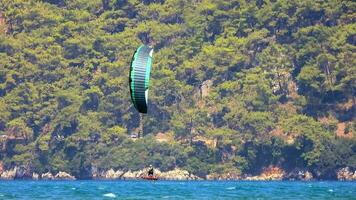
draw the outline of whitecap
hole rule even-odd
[[[329,192],[333,192],[333,190],[331,189],[328,190]]]
[[[76,188],[74,187],[71,188],[72,190],[76,190]]]
[[[225,189],[229,190],[233,190],[237,188],[235,187],[229,187]]]
[[[117,196],[115,194],[111,193],[107,193],[103,195],[105,197],[114,198]]]

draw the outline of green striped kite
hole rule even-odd
[[[135,52],[132,59],[130,69],[129,79],[131,99],[136,109],[141,113],[147,113],[148,95],[149,82],[150,74],[152,63],[152,59],[153,49],[145,45],[141,45]]]

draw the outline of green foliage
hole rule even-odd
[[[203,162],[197,158],[193,157],[187,160],[187,164],[185,168],[185,169],[194,174],[198,176],[204,177],[205,176],[208,174],[209,170],[208,166]]]
[[[336,174],[334,170],[335,169],[346,167],[356,167],[356,155],[355,157],[356,149],[355,140],[346,139],[342,139],[322,140],[323,145],[323,149],[320,156],[321,158],[319,162],[314,163],[315,167],[314,166],[314,171],[324,178],[335,178]]]
[[[107,130],[107,131],[102,133],[101,136],[101,140],[105,143],[119,142],[120,143],[125,139],[127,138],[127,133],[126,129],[123,128],[119,126],[115,126],[108,129]]]
[[[325,146],[322,143],[323,140],[327,140],[332,138],[332,136],[325,128],[324,129],[320,123],[309,117],[303,116],[296,116],[290,119],[285,119],[283,127],[284,131],[288,134],[294,135],[296,138],[295,146],[303,152],[302,156],[309,166],[315,165],[320,162],[324,158],[321,156],[321,152],[324,151]]]
[[[337,168],[346,166],[355,168],[354,135],[349,139],[333,137],[339,122],[346,123],[344,133],[355,135],[354,113],[356,84],[355,34],[356,26],[353,20],[356,3],[349,1],[330,0],[324,1],[288,1],[284,0],[268,1],[239,1],[205,0],[201,1],[169,0],[162,1],[60,0],[1,0],[0,5],[0,15],[6,23],[0,25],[0,142],[7,147],[0,155],[7,167],[18,165],[32,167],[38,172],[55,171],[68,171],[82,178],[90,178],[92,169],[106,170],[111,168],[133,170],[140,169],[150,164],[166,171],[180,166],[201,177],[211,173],[257,173],[265,167],[271,165],[282,166],[289,170],[296,168],[310,168],[317,175],[328,178]],[[128,80],[129,63],[134,50],[142,43],[154,45],[155,51],[149,97],[149,114],[144,117],[144,139],[133,140],[128,136],[136,132],[140,123],[138,114],[130,103]],[[175,141],[157,142],[154,136],[158,133],[171,133]]]
[[[110,148],[104,147],[102,150],[102,156],[99,160],[99,164],[100,168],[109,169],[107,168],[120,169],[126,169],[137,170],[147,166],[147,165],[151,164],[156,167],[158,167],[164,171],[173,169],[177,166],[183,166],[187,157],[182,147],[172,144],[163,143],[159,143],[151,137],[147,137],[142,140],[135,142],[129,140],[125,140],[120,146],[115,146]]]

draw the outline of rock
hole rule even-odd
[[[304,177],[304,179],[302,179],[308,181],[313,179],[314,178],[311,172],[307,171],[306,170]]]
[[[0,177],[1,175],[2,174],[4,170],[3,164],[0,160]]]
[[[187,170],[183,170],[178,168],[175,169],[170,171],[164,172],[159,173],[161,174],[156,174],[161,178],[159,179],[174,180],[198,180],[202,179],[200,178],[199,177],[189,173]]]
[[[210,174],[206,176],[206,179],[209,180],[241,180],[242,178],[240,174],[238,173],[231,172],[231,173],[218,174],[216,173]]]
[[[93,169],[92,167],[92,172],[91,172],[93,180],[94,179],[118,179],[122,178],[122,177],[125,172],[121,170],[118,170],[116,171],[112,169],[106,170],[108,171],[102,170],[104,171],[98,170],[95,166]]]
[[[311,172],[304,170],[296,169],[292,171],[288,173],[289,174],[284,177],[284,178],[288,180],[302,180],[306,181],[314,179],[313,178],[313,176]]]
[[[91,168],[91,177],[94,179],[101,179],[105,178],[105,176],[107,172],[105,171],[100,170],[95,166],[93,165]]]
[[[148,168],[144,168],[144,169],[136,171],[132,171],[130,170],[126,172],[124,172],[121,176],[121,178],[126,179],[138,179],[142,177],[147,175],[149,169]],[[154,174],[158,176],[161,172],[159,170],[155,169],[154,170]]]
[[[107,179],[118,179],[122,177],[122,175],[126,172],[119,170],[115,171],[112,169],[111,169],[107,171],[104,176],[106,180]]]
[[[207,80],[203,82],[200,88],[201,98],[204,98],[208,96],[209,94],[210,89],[213,84],[214,83],[210,80]]]
[[[161,170],[155,169],[154,170],[154,175],[159,177],[159,179],[170,180],[200,180],[202,179],[197,176],[193,175],[188,172],[188,171],[177,168],[175,169],[170,171],[164,172],[159,171]],[[128,171],[124,173],[122,173],[120,177],[124,179],[139,179],[144,176],[146,176],[148,172],[148,168],[144,168],[144,169],[137,171]],[[122,172],[121,170],[120,173]]]
[[[247,177],[244,179],[249,180],[282,180],[285,176],[285,171],[278,167],[269,167],[265,169],[264,170],[261,174],[257,176]]]
[[[214,174],[208,174],[206,177],[207,180],[219,180],[219,174],[212,173]]]
[[[122,176],[125,172],[121,170],[117,170],[114,175],[115,178],[121,178]]]
[[[136,177],[135,173],[131,172],[132,171],[128,171],[124,173],[122,177],[122,178],[127,179],[135,179]]]
[[[75,180],[76,178],[68,173],[60,171],[54,176],[55,181],[56,180]]]
[[[25,166],[19,166],[21,167],[17,167],[16,174],[15,178],[21,179],[28,178],[30,178],[28,179],[32,178],[32,171],[29,167]]]
[[[160,177],[165,178],[163,179],[174,180],[172,179],[181,180],[189,180],[189,175],[190,175],[188,171],[179,169],[173,169],[175,170],[165,172],[160,175]]]
[[[137,171],[130,171],[132,170],[125,172],[122,176],[123,179],[137,179],[143,176],[144,175],[144,171],[143,170]]]
[[[25,173],[25,169],[22,167],[17,167],[16,173],[15,177],[17,178],[21,178],[24,177]]]
[[[53,175],[49,172],[48,172],[46,173],[45,173],[41,175],[41,179],[46,180],[53,180],[54,179]]]
[[[112,169],[108,170],[105,174],[105,178],[108,179],[113,179],[114,177],[115,171]]]
[[[346,168],[342,168],[337,171],[337,179],[340,180],[348,180],[346,181],[352,180],[356,180],[356,170],[355,172],[351,171],[349,167],[344,167]]]
[[[93,164],[91,166],[90,172],[91,176],[93,179],[97,179],[99,176],[98,168]]]
[[[32,179],[34,180],[38,180],[39,178],[39,174],[35,173],[32,174]]]
[[[95,171],[93,178],[101,179],[141,179],[142,177],[147,175],[148,173],[149,168],[144,168],[144,169],[136,171],[131,171],[131,170],[124,172],[126,171],[118,170],[116,171],[112,169],[109,170],[104,173],[99,173]],[[160,179],[171,180],[201,180],[201,178],[192,174],[191,175],[188,171],[177,168],[175,169],[170,171],[164,172],[159,171],[161,170],[155,169],[154,170],[154,175],[158,176]]]
[[[3,171],[3,172],[0,177],[0,179],[11,180],[13,180],[16,176],[17,167],[14,168],[6,171]]]

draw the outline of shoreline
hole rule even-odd
[[[356,181],[356,172],[347,167],[339,169],[336,174],[336,177],[326,178],[315,177],[312,173],[307,170],[295,170],[287,172],[280,168],[276,167],[268,167],[258,175],[230,173],[214,173],[203,176],[197,176],[184,169],[176,168],[172,170],[162,172],[158,169],[154,169],[154,173],[158,178],[159,180],[176,181],[306,181]],[[67,172],[62,171],[56,172],[37,173],[32,170],[19,167],[15,167],[9,170],[3,170],[0,174],[0,180],[55,180],[53,181],[62,180],[104,180],[102,181],[119,180],[127,181],[130,180],[143,180],[142,177],[148,174],[148,168],[135,171],[128,170],[116,170],[112,169],[106,170],[99,170],[95,167],[87,177],[77,177]]]

